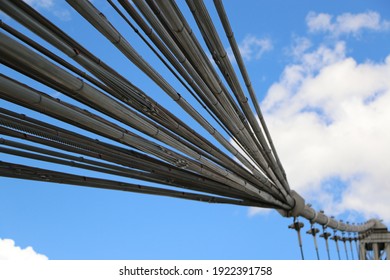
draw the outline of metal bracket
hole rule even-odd
[[[295,203],[294,207],[290,210],[289,211],[278,209],[280,210],[277,210],[282,216],[287,217],[296,217],[300,216],[303,211],[305,207],[305,201],[303,197],[301,196],[296,192],[292,190],[290,194],[294,200],[295,202]]]

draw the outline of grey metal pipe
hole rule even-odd
[[[66,62],[22,34],[16,32],[0,22],[1,27],[80,76],[84,77],[103,90],[102,92],[0,33],[0,62],[43,83],[157,140],[165,145],[156,143],[100,117],[75,106],[49,98],[43,93],[30,89],[1,76],[0,93],[3,98],[33,109],[127,145],[159,158],[159,160],[145,157],[136,165],[146,172],[138,175],[151,174],[153,169],[158,170],[149,179],[158,182],[173,179],[178,187],[194,189],[229,196],[232,203],[277,208],[284,216],[303,217],[315,223],[340,231],[364,233],[373,228],[381,226],[381,222],[374,219],[360,225],[353,225],[336,220],[310,207],[296,192],[291,191],[262,114],[221,0],[214,0],[215,5],[261,125],[253,113],[204,3],[199,0],[186,0],[193,13],[204,39],[236,100],[230,93],[212,65],[184,16],[174,1],[134,0],[135,4],[151,26],[151,28],[127,1],[120,0],[122,6],[132,7],[126,9],[196,94],[213,115],[217,117],[243,149],[243,155],[224,137],[155,70],[139,55],[106,18],[102,17],[92,4],[83,0],[67,0],[72,5],[137,66],[144,72],[235,157],[242,163],[241,167],[209,141],[197,133],[107,65],[22,1],[2,0],[0,4],[1,9],[16,19],[91,72],[99,81]],[[48,125],[35,125],[29,128],[24,122],[12,120],[11,114],[1,115],[1,121],[10,125],[0,126],[0,133],[21,137],[21,132],[11,126],[22,128],[27,132],[25,137],[66,150],[95,156],[102,155],[114,164],[92,161],[75,163],[78,167],[122,174],[132,165],[123,149],[105,144],[98,145],[92,141],[77,135],[54,129]],[[72,164],[68,154],[57,153],[58,158],[42,149],[34,153],[6,148],[1,149],[5,152],[65,164]],[[80,182],[79,178],[63,174],[47,173],[48,177],[60,175],[57,180],[76,184]],[[110,183],[91,179],[89,185],[106,187]],[[68,143],[76,143],[76,139],[82,139],[84,146],[67,147]],[[33,170],[27,170],[26,178],[37,179]],[[65,134],[67,143],[62,143],[57,133]],[[163,173],[164,168],[169,170],[166,178]],[[89,144],[93,145],[93,149],[84,148]],[[98,154],[98,146],[105,152]],[[16,173],[3,172],[16,177]],[[338,239],[335,235],[335,241],[338,249]],[[346,250],[346,239],[342,239]],[[51,136],[46,140],[42,135]],[[203,199],[194,195],[193,199]]]
[[[48,182],[53,182],[71,185],[83,186],[96,188],[100,188],[112,190],[118,190],[137,193],[159,195],[178,198],[200,201],[212,203],[225,203],[250,206],[254,204],[249,201],[242,201],[231,199],[200,194],[191,193],[158,188],[137,184],[133,184],[84,176],[75,175],[62,172],[54,171],[16,164],[0,161],[0,175],[7,177],[24,179]]]
[[[175,172],[173,165],[164,171],[164,163],[155,164],[156,160],[150,159],[144,165],[140,164],[143,160],[142,155],[134,160],[129,153],[121,160],[117,161],[123,157],[115,153],[115,157],[111,157],[112,151],[108,150],[108,157],[105,153],[105,148],[99,147],[99,153],[95,158],[106,160],[134,168],[140,168],[159,175],[167,179],[169,184],[171,179],[180,184],[185,184],[180,186],[185,188],[204,192],[213,193],[218,195],[227,196],[252,200],[253,196],[246,195],[224,185],[220,185],[216,182],[208,181],[208,179],[197,176],[192,177],[192,173],[186,175],[185,170],[176,170],[180,173]],[[69,136],[67,132],[58,128],[54,128],[47,129],[46,126],[38,126],[32,123],[33,119],[28,118],[28,122],[24,121],[27,117],[23,116],[23,120],[16,118],[11,118],[4,114],[0,114],[0,133],[51,146],[91,156],[91,154],[82,150],[72,149],[72,147],[79,147],[83,148],[83,138],[78,138],[76,142],[68,139]],[[96,141],[86,141],[88,151],[94,151],[93,146],[96,146]],[[51,140],[61,145],[54,145],[46,140]],[[15,128],[17,132],[7,129],[3,127]],[[0,110],[6,113],[9,113],[5,110]],[[103,143],[99,141],[98,146]],[[162,172],[157,171],[162,168]],[[34,135],[39,136],[34,138]],[[196,179],[191,181],[191,178]],[[43,139],[45,141],[38,141]]]
[[[98,12],[93,8],[92,4],[86,1],[76,1],[68,0],[69,3],[76,9],[108,38],[115,45],[131,60],[146,73],[169,94],[175,101],[179,101],[179,99],[176,99],[177,93],[168,85],[166,81],[147,64],[123,38],[109,23],[106,18],[102,18]],[[204,119],[191,106],[187,106],[187,111],[190,110],[193,116],[197,116],[198,122],[200,118]],[[180,97],[181,103],[186,101]]]
[[[52,110],[55,114],[63,116],[72,116],[72,121],[82,125],[99,134],[102,134],[114,139],[121,139],[122,142],[128,143],[132,146],[138,146],[143,149],[149,149],[149,153],[159,152],[157,153],[166,152],[154,148],[146,143],[140,144],[144,141],[137,141],[136,136],[134,135],[129,135],[130,132],[120,131],[96,121],[88,116],[79,114],[78,112],[74,112],[58,103],[58,101],[50,99],[41,94],[38,94],[31,91],[26,91],[26,89],[6,79],[2,78],[0,85],[0,92],[5,95],[10,94],[12,98],[18,98],[19,95],[25,103],[37,104],[43,107],[47,113]],[[215,175],[210,174],[211,178],[216,179],[230,186],[251,192],[242,185],[233,185],[225,180]],[[262,194],[267,198],[266,194]],[[1,41],[5,43],[5,40]],[[203,171],[204,169],[199,170]]]
[[[31,66],[34,70],[39,71],[48,78],[53,78],[56,82],[60,82],[62,87],[66,88],[75,93],[73,97],[77,97],[82,96],[86,103],[92,104],[96,108],[100,107],[107,113],[115,112],[117,118],[126,123],[126,122],[135,120],[140,122],[140,124],[133,122],[132,124],[142,131],[148,128],[147,123],[143,123],[128,111],[123,106],[109,98],[103,94],[97,94],[98,92],[87,84],[65,72],[54,65],[36,55],[20,45],[17,44],[2,34],[0,34],[1,40],[3,47],[1,50],[4,55],[4,59],[19,59],[26,58],[24,63]],[[151,148],[153,144],[146,140],[141,140],[143,141],[132,143],[140,149],[146,149],[155,154],[163,157],[171,162],[175,162],[177,158],[181,158],[184,164],[188,165],[201,173],[207,173],[211,176],[205,169],[200,168],[196,162],[185,158],[172,151],[169,153],[176,156],[173,157],[165,153],[161,153],[161,149]],[[220,170],[209,161],[205,160],[199,155],[192,154],[192,158],[197,158],[214,170],[225,175],[237,180],[237,183],[243,185],[237,176],[232,176],[232,173]],[[164,139],[165,135],[154,127],[150,127],[149,135],[154,136],[180,149],[180,147],[174,141],[168,137]],[[186,147],[182,147],[182,151],[188,154],[192,152]],[[26,101],[26,102],[35,103],[38,101]],[[123,136],[112,136],[117,139]],[[148,148],[146,147],[146,143],[149,143]],[[12,52],[6,51],[11,49]],[[72,85],[69,88],[68,84]],[[99,129],[94,130],[99,132]],[[38,70],[36,66],[40,67]],[[96,102],[92,100],[97,100]],[[111,110],[109,109],[111,105]]]

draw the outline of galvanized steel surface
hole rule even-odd
[[[272,208],[276,209],[284,216],[303,217],[314,223],[345,232],[364,232],[381,224],[378,220],[369,220],[361,226],[340,222],[306,205],[304,199],[292,191],[265,122],[226,13],[221,0],[214,0],[215,7],[245,84],[245,91],[230,61],[208,10],[202,0],[186,0],[204,41],[222,76],[218,73],[178,6],[174,1],[118,1],[125,12],[121,11],[113,1],[108,2],[152,50],[187,91],[181,93],[134,49],[131,44],[91,2],[86,0],[66,0],[70,5],[159,87],[214,138],[215,144],[193,129],[185,122],[127,79],[21,0],[15,1],[5,0],[0,2],[1,10],[26,27],[90,73],[84,71],[8,25],[1,23],[0,44],[0,61],[7,66],[111,118],[115,122],[66,102],[52,98],[48,94],[17,82],[12,77],[0,76],[0,97],[116,142],[117,145],[92,139],[80,134],[4,109],[0,109],[0,134],[14,139],[0,138],[0,152],[42,161],[157,183],[167,187],[160,188],[70,174],[0,161],[0,175],[11,177],[152,194],[202,201]],[[201,114],[186,98],[187,94],[192,95],[208,113],[208,117]],[[217,126],[212,125],[207,118],[217,120]],[[138,31],[135,24],[144,32],[145,36]],[[19,142],[18,138],[31,143]],[[222,145],[226,152],[216,145]]]

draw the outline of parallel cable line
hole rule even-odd
[[[165,60],[163,56],[159,54],[155,47],[150,43],[148,41],[134,25],[117,6],[112,0],[106,0],[113,8],[123,19],[141,39],[152,51],[169,70],[180,82],[186,89],[196,100],[210,115],[230,137],[233,137],[229,131],[225,128],[221,122],[209,108],[211,103],[207,106],[202,99],[198,97],[195,93],[190,87],[190,85],[195,86],[193,80],[189,77],[187,73],[180,64],[171,53],[169,49],[158,39],[150,28],[146,24],[141,17],[137,17],[138,13],[134,13],[137,24],[141,27],[144,32],[152,41],[156,46],[163,54],[167,59],[169,63]],[[123,6],[129,14],[133,13],[133,8],[128,1],[123,1]],[[172,68],[179,69],[177,72]],[[169,65],[170,62],[173,66]],[[188,82],[189,84],[185,83]]]
[[[236,41],[230,24],[224,8],[222,0],[214,0],[214,3],[228,39],[234,55],[239,67],[242,76],[244,80],[246,86],[249,93],[254,107],[263,129],[267,138],[267,140],[272,150],[273,155],[277,162],[279,167],[282,171],[285,177],[285,172],[279,158],[263,116],[260,106],[255,93],[250,79],[242,58],[238,45]]]
[[[173,40],[168,36],[166,31],[162,29],[162,25],[157,22],[153,15],[145,11],[143,15],[148,15],[149,21],[164,42],[162,43],[154,34],[153,29],[147,26],[147,25],[127,0],[120,0],[120,2],[125,9],[156,45],[178,71],[186,80],[200,97],[222,121],[225,125],[229,127],[230,123],[225,121],[228,117],[223,118],[217,106],[220,104],[214,98],[209,89],[205,83],[185,57],[185,56],[177,46]],[[235,148],[218,134],[213,132],[213,136],[248,168],[259,178],[263,177],[247,158],[242,156]],[[191,76],[190,78],[185,71],[181,67],[172,56],[173,53]],[[242,147],[241,143],[233,136],[234,131],[229,134],[238,146]],[[140,8],[147,9],[143,2],[139,2]],[[169,47],[170,51],[165,47],[164,43]],[[247,154],[249,158],[251,156]]]
[[[246,121],[242,122],[245,118],[242,114],[238,115],[235,113],[239,111],[237,106],[227,93],[226,89],[211,66],[211,65],[204,53],[196,39],[192,36],[193,34],[185,20],[176,7],[174,2],[165,1],[163,2],[155,2],[154,5],[161,10],[159,13],[166,17],[166,26],[171,30],[170,34],[174,34],[176,39],[190,58],[196,57],[198,59],[193,61],[197,66],[195,66],[198,72],[209,85],[212,90],[216,95],[218,102],[221,102],[222,106],[226,111],[221,113],[226,113],[227,117],[223,117],[223,119],[230,119],[234,117],[232,124],[239,124],[234,130],[233,133],[245,147],[250,157],[258,163],[261,168],[279,188],[279,192],[283,188],[274,176],[273,172],[264,158],[264,155],[259,151],[255,141],[252,137],[253,133],[250,133]],[[140,8],[145,5],[143,1],[134,1]],[[288,203],[293,204],[292,198],[287,195]],[[151,3],[152,1],[147,2]]]
[[[63,184],[89,187],[123,191],[157,195],[193,200],[202,201],[212,203],[224,203],[240,205],[253,206],[257,204],[249,201],[241,201],[219,197],[215,197],[207,195],[197,194],[177,191],[153,187],[137,184],[128,183],[85,176],[71,174],[27,166],[0,161],[0,175],[13,178],[20,178],[30,180],[59,183]]]
[[[71,140],[63,129],[60,133],[56,130],[51,133],[46,127],[38,127],[32,123],[8,117],[2,114],[0,117],[0,132],[3,134],[47,145],[64,150],[72,151],[119,164],[133,168],[150,172],[161,178],[165,178],[168,184],[200,191],[205,192],[213,193],[224,196],[230,196],[253,199],[253,196],[245,195],[232,188],[230,188],[225,185],[219,185],[219,183],[211,181],[206,178],[202,178],[198,175],[194,176],[187,174],[185,170],[179,169],[175,171],[175,167],[156,162],[152,159],[144,160],[141,155],[133,159],[128,152],[123,156],[116,154],[112,157],[113,152],[109,150],[106,152],[104,148],[100,146],[100,140],[95,150],[93,142],[87,141],[88,146],[86,149],[82,138]],[[49,142],[50,140],[55,142],[57,145]],[[82,150],[84,145],[84,150],[80,152],[80,146]],[[88,153],[87,150],[96,154]],[[42,141],[43,138],[47,141]],[[61,142],[58,146],[58,142]]]
[[[229,58],[208,8],[202,0],[185,0],[202,36],[197,36],[176,1],[136,0],[117,0],[129,17],[111,0],[106,0],[116,12],[141,39],[180,84],[184,91],[180,93],[167,78],[137,52],[133,46],[93,4],[86,0],[67,0],[67,2],[129,60],[209,134],[203,135],[171,110],[166,108],[145,92],[119,73],[23,1],[2,0],[0,9],[43,39],[46,43],[40,44],[7,24],[0,22],[0,63],[70,98],[71,102],[64,102],[36,89],[21,83],[0,73],[0,98],[47,116],[50,120],[39,120],[1,107],[0,109],[0,153],[30,159],[37,164],[50,163],[53,169],[65,166],[76,173],[85,170],[105,176],[149,182],[164,187],[157,187],[79,175],[0,161],[0,175],[17,178],[166,196],[208,202],[274,208],[286,217],[304,217],[310,221],[315,244],[314,223],[343,232],[355,232],[364,237],[381,222],[373,219],[357,225],[342,222],[315,210],[297,193],[291,189],[266,124],[223,5],[221,0],[214,0],[215,7],[245,84],[246,93]],[[52,124],[53,119],[75,129],[74,131]],[[47,42],[61,52],[59,56],[44,46]],[[85,134],[97,135],[100,139],[93,139]],[[217,127],[208,121],[210,117],[215,120]],[[186,100],[186,94],[191,94],[191,102]],[[205,110],[201,112],[196,109],[199,104]],[[326,246],[329,235],[324,231]],[[353,242],[344,237],[343,241],[346,250],[346,241]],[[207,48],[215,64],[208,58]],[[333,236],[338,248],[338,236]]]
[[[218,67],[224,75],[225,79],[230,86],[238,101],[240,106],[249,122],[252,129],[259,142],[258,148],[272,166],[271,171],[276,170],[276,177],[282,184],[284,188],[283,191],[287,197],[287,192],[290,189],[287,182],[271,154],[271,150],[268,145],[260,127],[248,103],[248,99],[244,94],[234,70],[215,28],[205,6],[202,1],[186,0],[197,21],[199,27],[211,53],[212,53]]]
[[[104,35],[135,64],[146,73],[166,92],[177,102],[199,122],[214,136],[218,136],[223,141],[226,148],[226,141],[219,136],[219,133],[196,111],[194,109],[187,101],[170,86],[167,81],[162,78],[152,67],[143,60],[123,37],[115,30],[112,27],[106,18],[102,18],[98,12],[94,10],[92,6],[89,2],[79,1],[76,3],[69,1],[75,8],[79,9],[78,11],[84,14],[87,19],[92,21],[91,23]],[[235,129],[236,133],[241,133],[240,129]],[[236,122],[230,122],[230,124],[234,124]]]
[[[58,41],[60,39],[55,39],[54,37],[54,40],[52,36],[51,38],[50,36],[49,41],[54,42]],[[260,178],[262,183],[267,183],[267,179],[263,178]],[[81,54],[77,54],[73,57],[81,57]],[[68,47],[64,49],[66,50],[64,51],[68,50],[68,51],[72,48]],[[39,22],[43,22],[43,19],[41,18],[39,18]],[[256,173],[257,177],[258,180],[259,178],[259,173]],[[65,37],[64,33],[63,35],[62,33],[61,37]],[[43,35],[48,36],[48,34],[46,33]],[[38,79],[39,77],[39,75],[35,75],[37,76]],[[28,21],[31,22],[31,19]],[[23,71],[23,69],[19,70],[22,71]],[[68,41],[72,41],[70,40],[68,39]],[[59,44],[57,45],[61,45],[63,44]],[[70,51],[71,53],[73,52],[71,51]],[[22,18],[21,20],[23,20]],[[47,23],[46,25],[48,25]],[[106,66],[105,68],[107,68]]]
[[[167,161],[180,166],[183,164],[189,164],[188,168],[213,179],[232,187],[242,189],[256,196],[265,196],[267,200],[271,198],[265,193],[257,193],[257,190],[253,189],[251,190],[244,186],[224,178],[208,170],[188,159],[185,159],[172,151],[160,148],[153,143],[149,142],[145,139],[140,140],[139,136],[124,130],[111,124],[103,124],[90,116],[73,110],[56,101],[45,96],[22,87],[10,81],[3,80],[1,86],[5,87],[2,94],[8,94],[15,99],[20,96],[20,100],[25,100],[24,102],[28,104],[36,104],[37,107],[41,104],[46,113],[50,113],[50,110],[56,117],[60,119],[64,116],[71,115],[71,119],[68,119],[67,122],[74,122],[78,125],[117,141],[120,140],[129,145],[157,156],[163,158]]]

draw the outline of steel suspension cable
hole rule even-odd
[[[301,228],[303,228],[304,224],[300,222],[299,221],[298,219],[294,218],[293,224],[289,225],[289,228],[295,230],[297,234],[298,239],[298,243],[300,250],[301,255],[301,259],[304,260],[303,244],[302,241],[301,232]]]
[[[224,48],[208,12],[203,2],[204,1],[190,0],[186,1],[195,17],[204,39],[211,53],[213,53],[213,57],[225,78],[225,79],[230,86],[238,101],[240,106],[249,122],[251,128],[254,133],[252,134],[257,137],[258,148],[265,157],[269,165],[273,167],[270,169],[274,172],[277,178],[282,184],[286,195],[290,188],[289,187],[286,179],[278,167],[271,154],[271,149],[269,149],[268,144],[256,119],[248,103],[248,99],[244,94],[232,65]]]
[[[341,257],[339,247],[338,242],[340,239],[340,238],[338,235],[337,237],[336,230],[334,230],[334,234],[333,237],[330,238],[335,241],[336,250],[337,250],[338,259],[341,260]]]
[[[63,35],[62,33],[62,37],[65,37]],[[52,41],[53,41],[53,40],[52,39]]]
[[[128,0],[117,0],[150,39],[151,44],[112,2],[107,0],[195,99],[241,148],[242,152],[212,126],[170,83],[133,49],[131,45],[91,3],[84,0],[67,0],[70,4],[131,61],[150,78],[228,151],[229,155],[222,151],[200,134],[70,37],[24,2],[5,0],[0,2],[1,9],[86,69],[93,77],[1,21],[0,27],[44,55],[42,56],[0,32],[0,62],[13,69],[72,98],[99,113],[86,111],[80,107],[57,100],[4,76],[0,76],[0,98],[39,112],[116,142],[124,147],[96,141],[28,118],[22,119],[0,108],[0,134],[19,139],[21,143],[0,138],[0,151],[4,153],[121,176],[141,179],[169,186],[210,193],[214,196],[196,197],[196,193],[188,196],[195,200],[210,199],[215,196],[223,196],[221,202],[274,208],[287,217],[303,217],[314,223],[322,225],[329,260],[328,234],[324,228],[332,228],[339,258],[338,240],[343,241],[347,259],[349,259],[346,241],[350,242],[351,253],[354,258],[350,232],[357,232],[362,239],[373,228],[380,225],[380,221],[373,219],[358,225],[343,223],[314,210],[296,192],[291,191],[255,94],[222,2],[214,0],[214,4],[232,49],[250,97],[246,97],[206,7],[202,0],[186,0],[207,46],[210,51],[225,81],[221,79],[182,12],[174,1],[134,0],[136,11]],[[56,177],[56,182],[82,183],[81,178],[67,174],[52,173],[48,170],[34,170],[23,167],[27,174],[23,175],[3,164],[2,172],[8,176],[36,180],[39,172],[46,172],[42,178]],[[119,189],[120,182],[101,181],[93,179],[88,181],[88,186],[107,187],[112,183]],[[147,189],[140,187],[150,193],[178,197],[184,194]],[[50,146],[53,150],[26,145],[24,140]],[[303,255],[300,233],[296,228],[300,244],[302,259]],[[253,113],[249,100],[256,111],[260,124]],[[83,155],[89,158],[78,158],[70,153]],[[336,235],[337,230],[342,231],[342,238]],[[240,164],[234,161],[231,155],[237,158]],[[131,132],[125,126],[131,127]]]
[[[43,99],[44,101],[46,113],[49,112],[50,108],[49,104],[52,104],[56,106],[56,110],[52,111],[57,114],[65,109],[64,107],[58,107],[59,105],[57,101],[48,99],[48,97],[43,97],[45,96],[39,94],[38,99],[41,103]],[[84,115],[81,119],[81,117],[77,117],[77,115],[73,115],[72,121],[78,121],[79,124],[83,123],[88,127],[92,128],[94,126],[89,126],[95,121],[92,119],[88,120],[88,117]],[[136,142],[125,136],[130,133],[122,131],[120,139],[124,139],[122,141],[126,142],[130,144],[131,141],[132,145],[136,145],[137,147],[140,143],[141,142]],[[211,173],[207,172],[206,171],[207,176],[211,176],[210,178],[216,179],[222,182],[231,186],[234,186],[233,182],[231,180],[230,182],[215,175],[211,175]],[[17,97],[17,95],[22,93],[22,91],[20,87],[19,86],[19,90],[15,90],[17,87],[17,85],[13,85],[12,88],[10,85],[9,89],[10,91],[14,90],[13,95],[12,93],[13,98]],[[102,131],[107,131],[107,125],[106,128],[96,129],[98,128],[96,128],[92,130],[99,131],[98,135],[102,133]],[[235,185],[235,189],[236,188],[245,190],[250,192],[250,191],[241,185]],[[269,198],[266,193],[260,194],[260,198],[263,195],[263,196],[266,202]],[[31,95],[25,96],[29,98],[30,98],[32,104],[36,103],[38,101],[34,101],[34,97],[33,100]],[[152,152],[151,148],[153,148],[152,146],[148,145],[144,147],[150,151],[148,152]],[[156,152],[161,154],[161,149],[160,151],[155,149],[152,149]],[[113,135],[118,132],[114,132],[114,134],[106,134],[106,136]],[[96,124],[97,125],[101,127],[102,123],[99,124],[95,122]],[[117,139],[118,136],[114,136],[113,140]],[[205,171],[204,169],[200,169],[199,171]],[[1,84],[5,86],[5,82]],[[4,94],[5,94],[9,91],[5,91]],[[66,115],[65,111],[63,115]],[[134,134],[132,137],[136,137]],[[130,141],[129,143],[128,141],[129,139]],[[32,93],[31,91],[30,94]],[[111,129],[113,128],[112,126]]]
[[[36,128],[31,122],[28,127],[23,124],[23,122],[16,122],[8,118],[4,118],[4,115],[0,115],[0,129],[0,133],[9,135],[13,137],[18,137],[18,134],[14,132],[14,133],[8,131],[1,127],[2,126],[13,128],[24,133],[19,137],[32,141],[37,140],[32,137],[27,135],[35,135],[47,139],[51,139],[55,140],[55,135],[51,135],[48,130],[37,130],[37,126]],[[212,184],[208,183],[206,188],[202,187],[207,181],[203,180],[201,184],[197,184],[195,181],[186,183],[186,177],[180,178],[182,177],[175,177],[173,172],[172,178],[174,178],[171,182],[169,180],[165,183],[171,184],[177,186],[200,191],[212,193],[219,195],[226,196],[230,196],[234,198],[242,199],[242,198],[251,200],[252,196],[247,196],[247,198],[243,195],[227,188],[223,185],[216,188],[212,188]],[[66,135],[64,135],[64,131],[62,130],[60,138],[61,142],[65,142],[73,146],[80,146],[79,142],[74,144],[66,139]],[[108,157],[99,155],[98,158],[110,159]],[[66,147],[62,146],[54,146],[57,148],[66,149]],[[152,174],[157,171],[154,166],[152,170],[153,172]],[[165,174],[165,178],[167,179],[166,172],[161,174]],[[124,163],[119,161],[118,163],[122,164]],[[48,144],[43,142],[37,141],[41,143]],[[194,178],[200,179],[198,176]],[[139,164],[136,162],[136,166]],[[159,178],[158,176],[153,177]]]
[[[316,253],[317,259],[320,260],[319,252],[316,236],[319,231],[318,229],[313,226],[313,223],[311,223],[311,227],[310,230],[307,231],[307,235],[308,234],[312,235],[314,243],[314,245]]]
[[[199,57],[201,64],[197,61],[192,61],[198,65],[199,73],[214,89],[215,92],[218,92],[217,98],[230,118],[235,117],[233,122],[238,124],[238,128],[239,130],[237,136],[243,144],[251,158],[255,160],[277,186],[280,190],[279,181],[274,177],[272,169],[269,168],[263,154],[258,149],[256,142],[253,137],[253,133],[251,133],[246,121],[244,123],[245,118],[239,110],[234,101],[230,98],[230,94],[227,94],[227,90],[207,59],[199,43],[194,36],[193,33],[178,9],[174,2],[165,1],[163,2],[153,2],[158,7],[166,22],[165,26],[171,30],[171,34],[175,35],[182,48],[188,52],[188,58]],[[134,1],[137,3],[143,1]],[[288,195],[286,198],[289,199]],[[178,32],[173,32],[178,30]],[[290,201],[289,203],[294,203]]]
[[[240,157],[240,160],[244,162],[248,162],[245,158],[240,156],[240,155],[231,145],[230,143],[226,142],[226,140],[222,138],[221,137],[218,132],[213,129],[212,135],[219,141],[227,148],[231,151],[233,150],[233,155]],[[123,43],[125,42],[124,38],[119,35],[116,35],[121,37],[121,39],[119,43],[115,45],[126,55],[132,60],[136,54],[127,43]],[[84,13],[85,13],[91,10],[91,9],[87,6],[91,4],[83,4],[83,10],[79,10],[80,13],[80,11]],[[145,69],[150,69],[146,71],[148,73],[153,72],[147,64],[143,63],[142,62],[140,67],[148,67]],[[107,20],[102,18],[103,22],[100,22],[99,25],[95,24],[95,27],[100,28],[105,21]],[[80,5],[82,4],[78,2],[76,7],[80,9],[81,9]],[[137,59],[137,56],[135,62],[138,66],[139,60],[139,56]],[[108,30],[104,30],[104,35],[107,35]],[[152,80],[153,78],[156,82],[156,76],[152,75]],[[110,38],[111,42],[116,40],[111,37]],[[92,17],[89,13],[88,20]],[[157,83],[161,85],[161,84],[157,78]],[[107,25],[107,28],[111,28],[112,30],[111,26]],[[163,89],[165,84],[167,83],[163,82]],[[240,133],[240,131],[236,130],[236,133]],[[257,176],[261,175],[261,174],[257,172]],[[145,4],[143,3],[138,3],[143,5]],[[252,167],[250,171],[253,171]],[[131,55],[128,53],[131,52]],[[165,87],[165,91],[167,90]],[[72,1],[68,1],[71,2],[72,4]],[[199,119],[196,120],[199,121]],[[192,112],[195,113],[197,112]]]
[[[220,126],[232,139],[233,137],[228,129],[227,130],[220,120],[216,116],[204,102],[201,98],[199,98],[186,82],[183,79],[172,67],[156,49],[139,31],[134,25],[115,4],[112,0],[106,0],[113,8],[131,28],[141,39],[152,51],[159,59],[179,81],[185,88],[195,99],[209,114]],[[170,62],[175,65],[175,67],[180,69],[180,63],[174,59],[173,55],[170,55],[170,51],[154,36],[152,36],[152,32],[145,31],[145,24],[141,18],[137,18],[141,23],[141,27],[149,38],[150,38],[157,47],[158,45],[161,52],[167,57]],[[132,6],[129,7],[129,2],[123,1],[125,3],[123,7],[128,11],[131,10]],[[186,76],[186,73],[183,73],[183,71],[179,71],[182,76]],[[193,85],[194,82],[191,79],[189,82]]]
[[[224,203],[242,205],[253,206],[253,204],[249,202],[236,201],[236,200],[199,194],[190,193],[152,187],[138,184],[134,184],[116,181],[76,175],[27,166],[0,161],[0,175],[7,177],[48,182],[52,182],[70,185],[84,186],[88,187],[108,189],[147,194],[159,195],[192,200],[201,201],[212,203]]]
[[[245,66],[243,60],[242,56],[237,43],[226,13],[223,4],[222,0],[214,0],[214,4],[216,8],[221,21],[225,31],[225,33],[230,43],[234,55],[237,62],[242,76],[245,82],[248,91],[251,97],[252,103],[255,109],[263,129],[267,138],[267,140],[272,150],[273,155],[275,158],[279,167],[283,173],[286,178],[285,172],[283,166],[280,161],[279,157],[274,145],[267,126],[264,119],[260,106],[253,88],[252,84]]]
[[[346,242],[347,242],[347,238],[345,236],[345,232],[342,232],[342,237],[341,239],[344,245],[345,252],[346,256],[346,259],[349,260],[349,256],[347,247]]]
[[[66,73],[57,68],[53,68],[54,66],[46,62],[46,67],[41,69],[51,73],[51,75],[59,71],[62,73],[56,77],[68,82],[72,80],[71,76],[64,74]],[[179,164],[181,160],[186,165],[188,164],[193,167],[202,173],[206,172],[207,173],[205,169],[200,169],[200,167],[194,167],[199,164],[196,164],[194,160],[185,159],[177,153],[170,151],[171,154],[179,158]],[[106,101],[93,102],[95,108],[99,108],[100,104],[104,104],[103,112],[107,112],[110,116],[111,112],[107,110],[107,106],[113,101],[108,99],[103,95],[99,95],[100,100],[102,98],[106,100]],[[76,86],[73,88],[80,88],[79,91],[84,93],[83,97],[85,98],[88,94],[93,94],[93,89],[84,83],[80,86]],[[193,156],[194,158],[198,158],[209,167],[213,168],[218,172],[218,168],[210,162],[205,160],[202,161],[202,158],[198,156]],[[114,107],[112,107],[116,112],[117,116],[122,122],[126,123],[129,119],[125,117],[118,117],[123,113],[119,111]],[[139,142],[137,146],[142,149],[146,149],[150,150],[152,143],[149,143],[149,148],[145,148],[145,143],[149,142],[147,140],[143,140],[143,145]],[[164,133],[158,133],[157,129],[157,133],[151,131],[150,134],[152,137],[154,133],[156,137],[164,137]],[[14,46],[12,56],[16,57],[15,49],[16,50],[17,45],[13,44]],[[154,150],[154,154],[162,156],[163,154],[158,150]],[[30,52],[28,55],[30,63],[31,63],[31,59],[35,56]],[[144,130],[148,126],[137,125],[139,129]],[[20,51],[17,58],[22,59],[23,55]],[[236,177],[231,177],[230,173],[226,173],[227,176],[230,176],[231,179],[239,179]],[[186,151],[191,153],[187,148],[182,146],[183,150],[181,151]],[[39,60],[41,66],[45,63],[43,60]],[[4,36],[3,43],[7,43],[8,41]],[[9,55],[5,57],[5,59],[12,54],[8,53],[6,54]],[[61,86],[68,86],[62,82]],[[180,149],[180,147],[176,145],[172,145],[175,147]],[[85,102],[90,103],[91,98]],[[172,160],[176,161],[177,160],[169,156]],[[225,172],[219,171],[221,175]],[[117,107],[119,105],[118,102],[115,106]],[[169,158],[165,156],[165,160]],[[129,135],[129,132],[124,133]],[[23,51],[22,47],[20,46],[21,50]],[[75,79],[74,81],[76,84],[77,82]],[[28,51],[25,48],[24,51]],[[169,141],[173,142],[172,140],[168,140]],[[160,138],[163,142],[164,140]],[[51,70],[49,70],[51,66]],[[77,95],[77,97],[81,95]],[[144,148],[140,147],[144,146]],[[92,96],[94,95],[89,95]]]
[[[322,226],[323,232],[320,236],[320,237],[324,238],[325,242],[326,249],[328,258],[328,260],[331,260],[330,253],[329,245],[328,240],[331,235],[330,233],[326,231],[327,226],[324,225]]]

